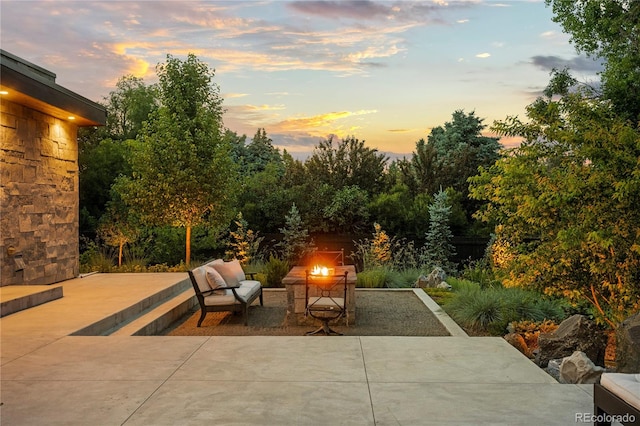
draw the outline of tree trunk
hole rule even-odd
[[[187,226],[186,227],[186,266],[190,265],[191,249],[191,226],[189,225]]]
[[[124,242],[120,242],[119,247],[118,263],[118,267],[121,267],[122,263],[123,248]]]

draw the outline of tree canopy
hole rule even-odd
[[[554,13],[554,21],[561,24],[571,39],[578,51],[584,52],[596,60],[601,59],[605,60],[605,68],[601,75],[604,98],[611,100],[615,111],[621,116],[636,122],[640,119],[640,2],[633,0],[545,0],[547,5],[551,6]]]
[[[561,295],[575,301],[588,301],[593,307],[597,318],[614,326],[640,307],[640,219],[640,134],[637,128],[614,113],[608,102],[593,98],[579,90],[565,88],[561,93],[550,91],[527,108],[528,124],[512,117],[495,125],[495,130],[506,135],[525,137],[525,141],[477,177],[471,178],[471,197],[488,202],[477,216],[496,225],[497,244],[504,254],[497,268],[502,270],[505,284],[539,289],[549,294]]]
[[[219,95],[219,89],[212,81],[215,72],[190,53],[184,62],[168,54],[166,63],[158,65],[160,107],[152,113],[132,147],[130,160],[133,173],[131,178],[123,177],[118,183],[118,187],[125,201],[139,211],[142,218],[149,224],[184,227],[186,231],[186,262],[190,263],[190,237],[192,227],[202,224],[227,224],[232,213],[233,199],[236,181],[235,166],[231,159],[229,146],[224,137],[222,125],[222,100]]]

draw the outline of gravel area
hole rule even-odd
[[[448,331],[416,295],[412,291],[356,290],[356,324],[348,327],[336,325],[331,327],[345,335],[360,336],[449,336]],[[285,325],[286,305],[286,291],[264,289],[264,306],[251,306],[249,316],[249,325],[244,327],[242,317],[228,312],[208,313],[201,327],[196,327],[200,312],[199,307],[165,330],[164,335],[181,336],[212,335],[239,336],[289,336],[302,335],[316,327],[310,326],[293,326]]]

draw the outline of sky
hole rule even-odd
[[[224,100],[224,126],[250,138],[262,127],[276,146],[300,157],[309,154],[317,143],[333,134],[339,139],[354,135],[368,146],[391,155],[407,155],[415,150],[416,141],[427,138],[432,128],[446,124],[456,110],[472,111],[488,125],[513,115],[525,119],[525,107],[539,96],[549,80],[550,69],[568,66],[580,81],[594,82],[602,65],[577,53],[560,26],[552,21],[553,13],[542,0],[496,1],[483,0],[367,1],[330,0],[324,1],[65,1],[0,1],[0,48],[57,74],[56,83],[96,102],[102,102],[123,75],[135,75],[149,84],[156,83],[155,65],[166,61],[167,53],[183,60],[191,52],[216,71],[214,79]],[[518,140],[502,139],[503,146],[512,147]]]

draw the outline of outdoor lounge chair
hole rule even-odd
[[[603,373],[601,377],[601,383],[594,385],[594,414],[596,417],[594,424],[598,426],[611,425],[611,419],[625,425],[640,425],[640,374],[607,373]]]
[[[219,259],[189,271],[189,276],[201,309],[201,314],[196,327],[200,327],[208,312],[219,312],[223,311],[242,312],[244,319],[244,326],[248,325],[249,306],[259,297],[261,307],[263,303],[263,296],[261,282],[254,280],[254,273],[245,274],[238,260],[224,262]],[[250,279],[246,279],[248,274]]]

